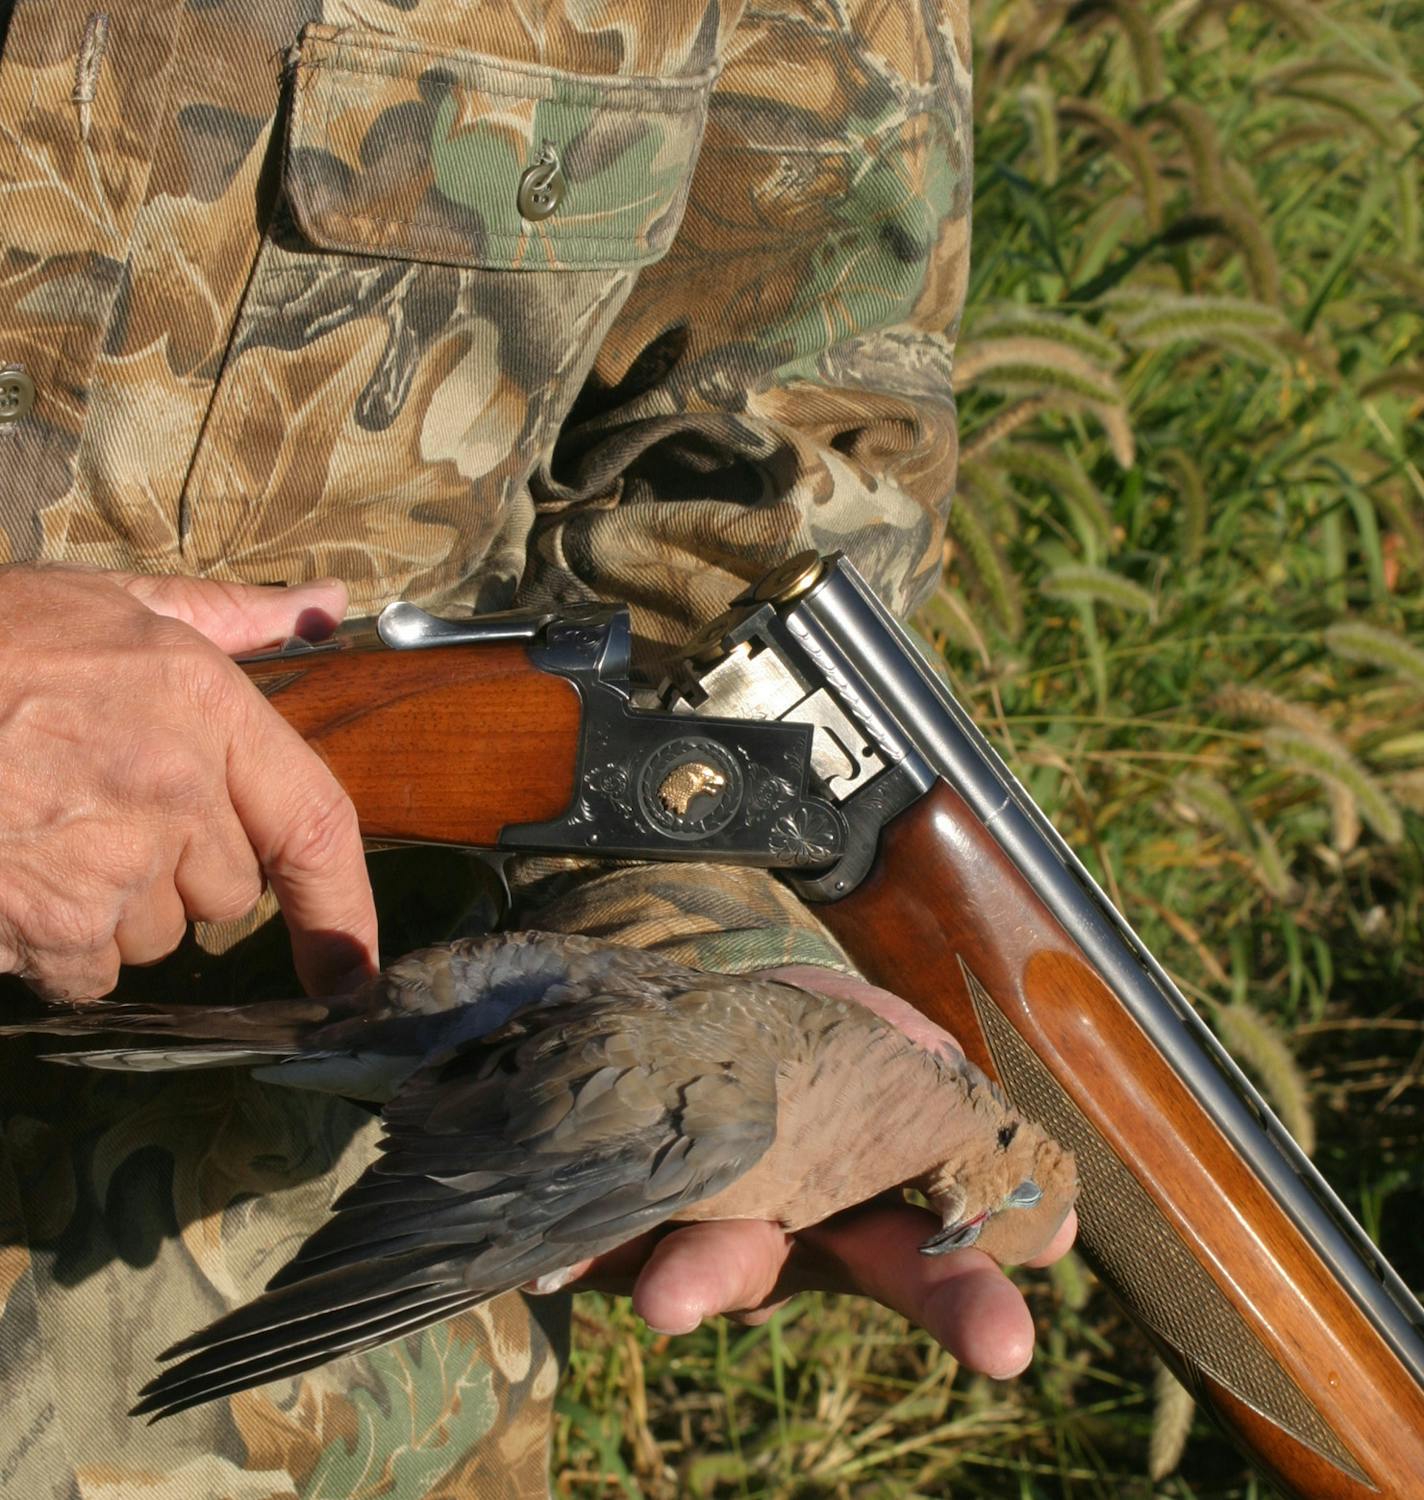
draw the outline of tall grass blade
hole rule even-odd
[[[1238,1001],[1232,1004],[1215,1006],[1212,1015],[1214,1024],[1228,1050],[1254,1074],[1275,1111],[1305,1153],[1313,1156],[1316,1144],[1314,1119],[1309,1104],[1309,1092],[1304,1075],[1282,1036],[1261,1013],[1247,1002]]]
[[[1158,1361],[1154,1384],[1154,1401],[1148,1459],[1148,1475],[1154,1483],[1160,1482],[1178,1468],[1185,1450],[1195,1416],[1195,1403],[1191,1395],[1165,1364]]]
[[[1386,843],[1396,843],[1403,837],[1403,825],[1400,813],[1380,784],[1364,770],[1335,738],[1306,733],[1294,728],[1278,726],[1267,729],[1262,736],[1268,757],[1278,765],[1319,782],[1328,792],[1349,798],[1364,821]]]
[[[1392,672],[1424,695],[1424,650],[1397,634],[1361,621],[1342,621],[1326,629],[1323,638],[1327,649],[1334,655],[1344,660],[1364,663]]]
[[[1052,597],[1107,605],[1124,612],[1154,619],[1157,612],[1156,602],[1151,593],[1135,582],[1107,568],[1085,565],[1063,565],[1045,574],[1041,586],[1042,592]]]

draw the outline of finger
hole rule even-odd
[[[578,1290],[593,1290],[621,1296],[631,1296],[635,1284],[655,1245],[677,1226],[665,1225],[640,1235],[581,1264]]]
[[[355,808],[325,764],[246,682],[247,712],[238,717],[229,755],[228,783],[232,804],[279,903],[289,929],[297,972],[309,994],[332,994],[375,972],[377,955],[377,920]]]
[[[190,840],[181,853],[172,880],[189,919],[223,924],[236,921],[248,914],[261,898],[265,883],[256,853],[236,814],[230,809],[215,810],[204,822],[199,836]]]
[[[594,1262],[589,1258],[574,1263],[564,1268],[545,1273],[535,1280],[524,1284],[520,1290],[530,1295],[550,1295],[565,1289],[585,1276]]]
[[[1066,1254],[1072,1246],[1077,1235],[1078,1223],[1076,1209],[1070,1209],[1062,1224],[1043,1251],[1022,1263],[1027,1267],[1032,1268],[1046,1267]]]
[[[633,1289],[633,1309],[656,1331],[671,1333],[690,1333],[705,1317],[725,1312],[759,1309],[772,1298],[792,1247],[791,1238],[776,1224],[750,1220],[709,1222],[687,1226],[668,1235],[656,1246]]]
[[[347,589],[339,579],[327,579],[291,587],[258,585],[167,575],[112,574],[121,587],[155,613],[187,623],[229,655],[255,650],[295,635],[314,640],[328,636],[343,619],[347,605]]]
[[[801,1232],[800,1240],[837,1280],[895,1310],[928,1331],[965,1366],[994,1378],[1005,1379],[1022,1372],[1031,1360],[1034,1341],[1033,1320],[1020,1293],[990,1258],[973,1248],[927,1258],[918,1248],[939,1225],[933,1216],[911,1207],[878,1207]]]
[[[98,999],[110,993],[117,985],[121,960],[116,942],[106,939],[86,951],[33,953],[19,975],[33,991],[46,1000],[73,1002]]]
[[[156,963],[176,949],[186,935],[187,923],[183,902],[170,879],[156,882],[127,904],[114,933],[114,941],[122,964],[141,966]]]
[[[723,1315],[746,1327],[758,1327],[768,1323],[776,1313],[789,1305],[793,1299],[786,1297],[767,1302],[756,1308],[745,1310],[729,1310]]]

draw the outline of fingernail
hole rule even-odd
[[[549,1295],[564,1289],[575,1277],[575,1268],[571,1266],[541,1276],[531,1283],[527,1284],[527,1290],[536,1295]]]
[[[318,608],[307,608],[302,611],[296,622],[294,634],[310,643],[316,643],[327,639],[335,632],[340,622],[332,617],[326,610]]]
[[[654,1333],[667,1336],[680,1336],[688,1334],[696,1330],[701,1325],[702,1319],[698,1314],[688,1321],[669,1320],[663,1323],[657,1323],[645,1319],[646,1326]]]

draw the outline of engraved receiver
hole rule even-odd
[[[812,726],[798,722],[686,716],[634,704],[628,679],[629,625],[627,609],[594,607],[551,614],[512,613],[446,621],[400,601],[389,605],[375,622],[361,622],[314,646],[297,640],[241,660],[251,680],[324,759],[355,803],[363,833],[373,843],[443,843],[502,851],[583,853],[623,859],[712,860],[789,868],[818,867],[838,858],[847,839],[843,817],[833,801],[810,790],[814,751]]]

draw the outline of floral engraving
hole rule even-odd
[[[803,804],[794,811],[784,814],[773,823],[768,842],[772,852],[796,865],[815,865],[827,863],[835,856],[838,842],[836,830],[829,813],[813,805]]]

